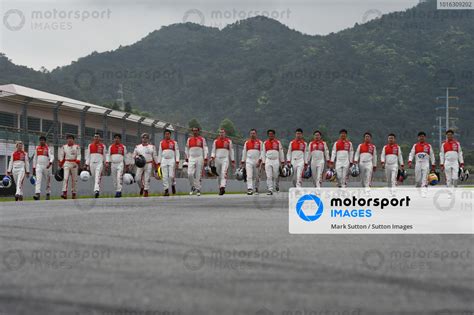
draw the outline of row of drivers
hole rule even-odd
[[[333,168],[326,177],[332,178],[331,172],[335,172],[340,187],[346,186],[350,167],[354,164],[352,174],[361,173],[363,187],[369,187],[377,162],[376,148],[372,143],[372,135],[368,132],[364,134],[364,142],[359,145],[355,153],[351,142],[347,140],[347,130],[341,130],[339,139],[334,143],[331,158],[327,145],[322,139],[322,132],[314,131],[314,140],[307,145],[303,138],[303,130],[297,129],[295,133],[295,139],[290,142],[286,161],[281,143],[276,139],[274,130],[267,130],[268,139],[263,142],[257,139],[256,130],[251,129],[249,139],[245,142],[242,157],[242,166],[237,173],[238,178],[245,168],[247,180],[248,193],[252,194],[259,178],[257,170],[262,165],[266,172],[268,193],[272,194],[278,183],[278,174],[288,172],[292,173],[294,185],[298,187],[302,185],[302,179],[312,177],[315,185],[320,186],[326,164]],[[174,176],[176,165],[179,161],[178,145],[171,137],[171,131],[165,131],[165,138],[160,142],[158,155],[154,145],[149,143],[149,134],[142,134],[142,144],[137,145],[133,153],[137,170],[135,178],[140,187],[140,193],[147,196],[152,170],[157,168],[162,169],[163,184],[167,196],[169,185],[175,193]],[[116,134],[105,158],[106,147],[101,143],[100,135],[96,134],[86,153],[86,163],[84,167],[95,179],[94,192],[98,198],[104,162],[107,168],[110,164],[118,198],[121,194],[122,177],[129,166],[124,164],[126,149],[121,143],[121,136]],[[200,194],[201,174],[204,166],[208,166],[207,159],[208,151],[205,139],[199,135],[199,128],[192,128],[192,135],[188,138],[185,150],[191,194]],[[59,156],[60,166],[58,177],[64,178],[63,189],[63,198],[67,198],[68,178],[71,178],[71,188],[74,199],[77,174],[80,168],[80,147],[74,143],[74,136],[68,136],[66,145],[61,148]],[[225,134],[225,130],[221,129],[218,138],[214,140],[211,157],[219,177],[219,193],[224,195],[229,164],[235,165],[232,141]],[[409,167],[414,159],[416,166],[415,170],[416,182],[421,186],[427,186],[429,167],[434,168],[435,161],[433,149],[425,140],[426,134],[421,131],[418,135],[419,141],[412,148],[409,158]],[[457,180],[459,166],[464,167],[461,146],[453,137],[454,133],[448,129],[447,138],[440,151],[441,167],[448,166],[445,170],[448,183]],[[382,165],[385,169],[389,186],[395,186],[398,178],[398,169],[404,170],[403,159],[400,148],[396,143],[396,135],[390,134],[381,154]],[[33,171],[37,176],[35,199],[39,199],[42,175],[47,179],[47,199],[50,192],[49,172],[54,156],[45,143],[46,139],[42,137],[35,153]],[[9,173],[16,177],[18,199],[22,198],[22,187],[24,173],[28,174],[29,167],[21,144],[19,142],[10,162]],[[280,163],[289,166],[283,169]],[[125,176],[125,182],[129,182],[129,177]],[[85,172],[83,178],[88,178]]]

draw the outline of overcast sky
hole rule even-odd
[[[38,69],[43,66],[50,70],[58,66],[66,65],[94,51],[102,52],[115,49],[121,45],[130,45],[162,26],[187,21],[221,28],[240,19],[257,15],[269,15],[292,28],[307,34],[326,34],[344,29],[374,18],[381,14],[403,10],[417,4],[418,0],[378,0],[374,1],[360,0],[317,0],[295,1],[281,0],[249,1],[211,0],[189,1],[176,0],[172,1],[148,0],[54,0],[6,1],[0,0],[1,19],[0,32],[0,51],[6,54],[14,63]]]

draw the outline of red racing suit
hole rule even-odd
[[[233,145],[232,140],[226,137],[224,138],[219,137],[214,140],[211,153],[211,158],[215,158],[215,164],[218,175],[219,174],[218,181],[220,189],[226,187],[227,174],[230,162],[235,162],[235,158]]]
[[[123,178],[125,162],[125,157],[127,153],[126,147],[122,144],[114,144],[116,143],[110,145],[106,156],[106,161],[110,167],[111,171],[111,175],[113,180],[113,186],[116,192],[121,192],[122,190]]]
[[[188,138],[185,148],[185,153],[188,160],[188,177],[190,184],[190,186],[199,191],[200,191],[201,187],[201,180],[203,167],[205,160],[207,163],[207,158],[209,153],[208,150],[207,141],[203,137],[199,136],[193,136]]]
[[[414,144],[409,155],[408,160],[410,164],[415,158],[415,181],[417,187],[428,187],[428,176],[430,168],[430,164],[434,169],[435,163],[435,159],[434,152],[431,145],[425,142],[419,142]]]
[[[329,154],[329,150],[326,142],[321,140],[313,140],[309,145],[309,151],[307,164],[310,164],[311,169],[312,173],[312,179],[315,187],[321,187],[322,179],[323,174],[326,162],[329,162],[330,158]]]
[[[100,187],[104,165],[106,158],[106,146],[102,143],[91,143],[88,147],[85,154],[86,154],[85,163],[90,169],[91,175],[94,179],[94,192],[100,191]]]
[[[396,186],[397,180],[398,171],[399,167],[404,166],[404,162],[402,152],[400,146],[396,144],[386,144],[382,150],[381,157],[381,162],[385,164],[385,174],[388,187],[394,188]]]
[[[247,188],[253,190],[255,186],[258,190],[259,182],[259,172],[260,168],[257,168],[257,164],[262,161],[262,154],[263,142],[258,139],[253,140],[249,138],[244,144],[242,154],[242,158],[241,162],[244,162],[245,164],[247,179]]]
[[[262,159],[265,164],[265,169],[267,180],[267,186],[269,191],[273,192],[274,188],[278,185],[279,172],[280,164],[284,163],[285,159],[282,145],[280,141],[276,139],[272,140],[268,139],[264,142],[262,154]]]
[[[59,158],[60,167],[63,167],[64,171],[63,187],[62,188],[63,194],[67,194],[69,177],[71,177],[71,192],[76,195],[77,187],[77,183],[78,169],[80,165],[81,159],[81,150],[79,145],[75,144],[71,145],[65,144],[59,151],[58,160]]]
[[[15,196],[23,196],[23,191],[24,179],[27,173],[29,173],[29,160],[28,155],[25,151],[21,150],[22,151],[15,150],[12,154],[8,167],[7,172],[12,173],[14,181],[16,185],[16,191]]]
[[[32,167],[36,177],[35,194],[41,194],[41,186],[44,178],[46,185],[46,193],[49,194],[51,193],[51,188],[52,164],[54,160],[54,149],[46,145],[44,146],[38,145],[35,149],[35,151],[33,159],[33,163]]]
[[[337,176],[338,186],[341,187],[346,187],[347,185],[349,170],[351,163],[352,165],[354,152],[352,143],[347,140],[342,140],[340,139],[335,142],[333,146],[331,158],[331,162],[335,163],[335,168]]]
[[[354,162],[358,162],[359,166],[362,187],[369,188],[372,180],[373,169],[377,164],[377,151],[375,145],[371,143],[365,143],[360,144],[357,149],[354,158]]]
[[[463,154],[461,146],[459,142],[453,139],[454,140],[447,140],[442,144],[440,152],[440,163],[442,167],[443,165],[446,177],[446,183],[448,187],[457,187],[458,175],[460,164],[462,168],[464,164]]]
[[[294,172],[293,177],[293,185],[296,187],[302,187],[302,177],[304,169],[307,164],[308,156],[307,145],[304,140],[294,139],[289,144],[287,155],[287,162],[292,164]]]
[[[177,142],[171,139],[168,140],[164,139],[160,143],[158,153],[158,160],[161,168],[163,185],[164,190],[169,189],[170,184],[174,186],[176,164],[180,162],[180,154]]]

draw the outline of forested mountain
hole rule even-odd
[[[430,133],[436,123],[437,108],[436,97],[444,94],[442,87],[448,85],[457,87],[456,93],[460,98],[460,109],[456,114],[462,142],[472,146],[474,136],[468,131],[474,118],[474,85],[472,73],[474,66],[474,13],[470,11],[441,11],[436,9],[436,1],[427,1],[409,10],[384,15],[367,23],[325,36],[309,36],[293,30],[272,19],[257,17],[240,21],[221,30],[189,23],[172,25],[153,32],[134,44],[103,53],[93,53],[66,66],[44,73],[11,64],[4,56],[0,58],[1,73],[0,84],[16,83],[100,104],[113,103],[116,98],[119,84],[123,84],[126,99],[136,108],[150,112],[164,120],[185,124],[192,118],[197,118],[206,129],[215,129],[222,119],[230,118],[242,133],[253,126],[259,129],[276,128],[285,139],[291,137],[295,128],[299,126],[309,132],[317,128],[330,132],[333,137],[340,128],[348,128],[353,138],[360,138],[367,129],[377,135],[376,142],[382,142],[390,130],[400,134],[403,142],[414,142],[418,130],[423,129]]]

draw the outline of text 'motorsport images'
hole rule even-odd
[[[323,1],[160,1],[5,1],[0,6],[0,285],[0,315],[102,314],[245,315],[474,314],[474,183],[471,175],[474,165],[474,37],[474,0],[434,0],[331,2]]]

